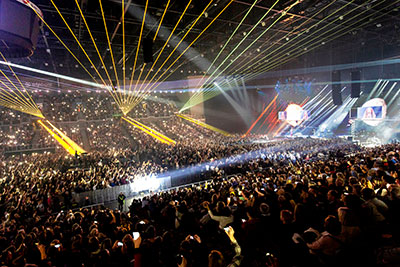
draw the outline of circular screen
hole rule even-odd
[[[360,117],[363,122],[371,126],[376,126],[380,124],[386,117],[387,112],[387,108],[386,104],[384,100],[380,98],[374,98],[364,103],[361,108],[361,113],[359,117]]]

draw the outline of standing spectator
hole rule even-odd
[[[122,211],[123,211],[126,197],[123,193],[124,192],[120,192],[120,193],[118,197],[119,210]]]

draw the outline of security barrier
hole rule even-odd
[[[102,203],[106,203],[111,202],[116,200],[120,192],[124,193],[127,198],[139,196],[141,193],[145,194],[151,191],[157,191],[164,190],[168,189],[172,187],[171,182],[171,178],[169,175],[168,177],[156,178],[147,178],[137,179],[132,183],[127,184],[119,186],[115,186],[110,188],[102,189],[80,193],[73,194],[73,197],[76,203],[80,206],[84,206]]]

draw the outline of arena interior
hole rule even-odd
[[[39,0],[0,0],[0,266],[50,267],[51,266],[215,267],[258,266],[278,267],[349,266],[400,266],[400,26],[400,0]]]

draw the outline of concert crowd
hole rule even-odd
[[[0,260],[2,266],[203,266],[217,267],[232,266],[398,266],[400,257],[400,144],[393,144],[370,148],[361,147],[342,139],[284,139],[261,143],[254,142],[258,137],[225,136],[186,122],[175,116],[164,117],[173,113],[172,107],[160,105],[160,117],[146,121],[147,125],[164,133],[178,143],[173,146],[163,144],[116,118],[105,118],[98,114],[84,121],[91,152],[79,157],[69,156],[60,150],[38,154],[0,155]],[[126,206],[124,197],[118,210],[107,204],[80,206],[76,199],[76,194],[128,184],[145,175],[161,175],[173,172],[185,185],[197,180],[202,182],[165,191],[149,191],[147,195],[131,200]],[[17,125],[5,125],[0,132],[1,147],[36,142],[48,147],[56,145],[42,130],[36,137],[28,134],[34,132],[29,123],[21,128],[26,121],[21,120]],[[84,142],[81,133],[83,128],[62,123],[62,129],[80,144]]]
[[[149,158],[150,166],[133,167],[128,150],[121,152],[128,162],[118,162],[121,155],[97,152],[87,157],[91,164],[89,169],[62,170],[62,165],[76,160],[62,156],[36,155],[34,164],[29,156],[4,160],[1,169],[1,200],[0,205],[2,220],[0,244],[2,265],[23,266],[30,264],[41,266],[159,266],[333,266],[346,263],[355,267],[396,262],[398,254],[400,216],[398,212],[400,203],[399,172],[399,144],[367,149],[339,140],[321,140],[299,139],[266,144],[235,143],[233,137],[201,143],[191,150],[189,146],[166,147],[149,145],[140,151],[148,156],[160,153],[154,158],[164,158],[165,165],[155,163]],[[164,192],[154,193],[141,199],[135,199],[129,209],[120,211],[98,206],[74,209],[73,192],[96,189],[130,182],[128,173],[135,168],[145,172],[175,169],[213,160],[216,166],[225,166],[211,172],[210,182]],[[239,161],[232,160],[243,154],[247,155]]]

